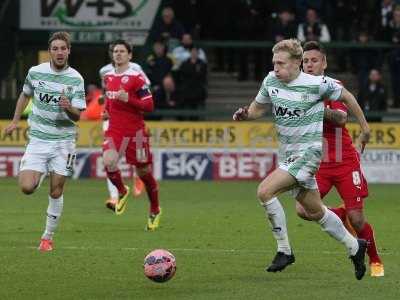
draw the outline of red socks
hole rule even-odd
[[[370,263],[381,263],[381,261],[379,255],[378,256],[374,235],[373,230],[370,224],[369,223],[365,223],[364,227],[362,229],[357,235],[359,238],[364,239],[366,240],[368,245],[367,248],[367,253],[370,259]]]
[[[106,170],[107,176],[109,179],[114,185],[118,190],[119,194],[122,195],[126,193],[126,189],[125,187],[121,176],[121,172],[119,170],[112,172],[110,172]]]
[[[157,214],[159,213],[160,209],[159,205],[158,192],[158,186],[156,181],[152,173],[150,172],[145,175],[140,177],[140,178],[143,182],[146,188],[146,190],[150,203],[150,213]]]
[[[330,207],[329,210],[330,210],[336,214],[342,221],[344,224],[346,220],[346,211],[344,207]]]

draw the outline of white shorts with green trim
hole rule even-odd
[[[76,156],[75,147],[75,141],[71,140],[67,141],[45,141],[38,139],[31,139],[28,144],[25,152],[21,160],[20,171],[29,170],[37,171],[42,173],[53,172],[60,175],[67,176],[71,176],[73,172],[73,167]]]
[[[285,161],[279,163],[279,168],[287,172],[293,176],[298,182],[299,186],[293,190],[293,194],[296,196],[301,189],[317,190],[318,188],[316,180],[315,175],[318,170],[321,161],[322,155],[322,151],[314,149],[310,149],[303,152],[300,152],[287,157]]]

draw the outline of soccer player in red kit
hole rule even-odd
[[[348,219],[358,238],[366,240],[368,244],[367,251],[370,261],[370,266],[371,276],[376,277],[384,276],[384,269],[383,264],[378,254],[372,226],[367,222],[363,210],[364,198],[368,197],[368,190],[367,183],[363,175],[360,164],[360,157],[345,126],[347,118],[347,109],[345,105],[339,101],[335,101],[325,100],[325,108],[323,133],[324,141],[324,157],[316,176],[318,186],[322,199],[330,190],[334,185],[343,200],[344,206],[333,208],[329,208],[339,216],[344,223]],[[311,41],[304,44],[303,63],[304,72],[313,75],[323,75],[327,66],[326,53],[323,47],[317,42]],[[299,203],[296,203],[297,212],[300,217],[308,219],[307,215]],[[363,151],[365,145],[362,145],[361,151]]]
[[[143,117],[144,113],[153,111],[154,107],[152,95],[146,82],[142,75],[138,72],[133,70],[129,67],[129,62],[132,57],[132,50],[130,45],[124,40],[119,40],[114,43],[112,55],[115,65],[114,69],[105,74],[104,78],[106,102],[105,108],[109,118],[109,126],[105,134],[105,139],[103,145],[103,159],[107,175],[110,181],[117,187],[119,195],[118,203],[115,206],[115,213],[118,215],[124,212],[127,204],[129,189],[123,182],[120,171],[117,165],[121,156],[125,155],[127,162],[135,166],[139,177],[145,185],[147,194],[150,201],[150,212],[146,228],[149,230],[155,230],[159,225],[161,213],[158,196],[158,185],[152,173],[152,155],[150,151],[149,138]]]

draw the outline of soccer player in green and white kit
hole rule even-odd
[[[22,113],[29,101],[29,97],[33,96],[33,108],[28,120],[30,128],[29,135],[29,142],[21,162],[19,176],[19,185],[23,193],[32,194],[39,185],[42,178],[49,172],[50,178],[49,204],[47,210],[46,226],[39,247],[40,251],[53,251],[53,235],[59,221],[63,207],[63,195],[64,185],[67,177],[72,175],[72,170],[75,158],[76,127],[74,122],[79,120],[81,111],[86,107],[85,101],[84,80],[79,73],[68,65],[68,59],[71,48],[70,35],[65,32],[56,32],[50,38],[48,44],[50,57],[50,61],[33,67],[29,71],[22,91],[17,102],[13,120],[5,130],[8,135],[16,129]]]
[[[277,241],[278,247],[277,253],[267,271],[272,272],[280,271],[295,261],[294,257],[288,238],[284,211],[277,197],[280,193],[291,190],[296,198],[302,205],[312,220],[318,222],[324,231],[337,240],[345,245],[355,268],[355,276],[359,280],[364,276],[366,268],[364,260],[366,248],[366,240],[358,240],[347,231],[339,218],[322,204],[315,177],[322,157],[322,140],[324,109],[323,99],[327,98],[344,102],[349,109],[356,117],[361,127],[361,141],[365,143],[369,140],[370,130],[363,114],[353,95],[332,79],[321,76],[313,76],[300,71],[303,50],[299,41],[292,39],[279,42],[272,48],[274,70],[265,78],[258,94],[248,108],[240,108],[233,114],[233,119],[238,121],[258,119],[268,111],[267,103],[272,103],[276,128],[280,144],[279,151],[279,167],[267,176],[260,184],[258,188],[258,197],[265,209],[266,215],[272,226],[273,235]]]

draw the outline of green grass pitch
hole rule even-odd
[[[354,279],[352,263],[346,256],[344,247],[322,232],[318,225],[301,220],[295,216],[294,201],[287,195],[281,197],[286,212],[291,243],[296,256],[296,263],[280,273],[271,274],[264,271],[265,265],[270,262],[277,248],[265,219],[263,210],[255,198],[257,182],[209,182],[165,181],[160,184],[161,203],[163,208],[162,228],[155,232],[144,231],[147,216],[148,202],[145,196],[130,200],[126,212],[120,216],[114,215],[103,206],[106,193],[105,181],[96,180],[68,181],[65,193],[64,211],[59,229],[55,236],[55,250],[51,253],[39,253],[36,249],[43,229],[47,204],[47,181],[34,195],[26,196],[19,192],[15,179],[0,179],[0,299],[251,299],[400,299],[400,198],[400,187],[395,185],[370,185],[370,197],[366,203],[366,213],[370,222],[374,227],[378,246],[385,264],[385,278],[371,278],[368,273],[362,281]],[[175,254],[177,261],[177,274],[171,281],[161,284],[151,282],[143,274],[143,258],[151,249],[164,248]],[[326,201],[332,205],[339,203],[337,195],[333,191]]]

